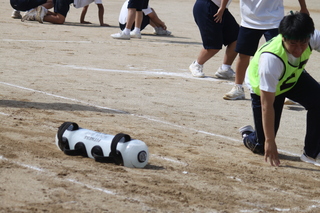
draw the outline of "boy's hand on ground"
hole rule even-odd
[[[268,158],[270,163],[273,166],[279,166],[280,164],[280,162],[278,154],[277,147],[275,142],[267,142],[266,140],[265,145],[265,153],[264,158],[265,156],[265,161],[268,162]]]
[[[83,21],[79,23],[86,24],[92,24],[92,23],[87,21]]]

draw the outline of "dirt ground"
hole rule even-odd
[[[320,212],[320,168],[300,161],[304,141],[306,112],[300,105],[286,106],[277,139],[281,162],[281,167],[273,167],[264,161],[262,156],[252,154],[242,143],[238,130],[242,125],[253,124],[248,90],[246,90],[246,100],[236,101],[225,101],[221,97],[232,88],[232,81],[217,80],[212,77],[222,61],[224,50],[205,64],[204,70],[207,77],[203,79],[193,78],[187,68],[197,56],[202,46],[199,32],[193,20],[192,9],[194,1],[170,0],[150,0],[150,4],[172,32],[172,36],[164,37],[152,35],[152,27],[147,27],[143,32],[142,38],[125,41],[111,39],[110,34],[119,32],[117,17],[123,1],[113,0],[105,1],[105,20],[111,27],[99,27],[97,8],[94,4],[89,7],[86,21],[92,21],[92,25],[79,24],[81,9],[71,8],[64,25],[54,25],[49,23],[23,22],[10,18],[12,10],[8,1],[0,0],[1,16],[0,102],[0,212],[73,212],[250,212]],[[66,121],[76,122],[80,127],[112,135],[123,132],[146,143],[150,153],[149,163],[143,170],[96,162],[89,158],[67,156],[55,146],[55,135],[59,126]],[[320,79],[320,53],[314,52],[306,68],[316,79]],[[317,0],[306,0],[317,29],[320,29],[320,8]],[[240,22],[239,2],[234,0],[229,9]],[[286,12],[298,9],[298,1],[285,0]]]

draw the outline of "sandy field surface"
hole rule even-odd
[[[79,24],[81,9],[71,8],[64,25],[54,25],[49,23],[25,22],[11,18],[12,9],[8,1],[0,0],[1,16],[0,53],[0,212],[8,213],[13,212],[87,213],[96,212],[294,212],[320,212],[320,168],[300,161],[303,145],[305,130],[306,111],[299,105],[285,107],[277,139],[281,162],[281,167],[273,167],[264,161],[262,156],[252,154],[242,143],[238,128],[253,123],[248,90],[246,90],[246,100],[228,101],[222,99],[223,95],[231,89],[233,82],[212,78],[221,63],[224,49],[204,65],[204,71],[207,77],[202,79],[193,78],[187,68],[197,56],[202,46],[199,32],[193,20],[192,9],[194,1],[170,0],[150,0],[150,4],[166,23],[173,36],[166,37],[154,36],[150,26],[143,31],[142,39],[126,41],[111,39],[110,34],[118,32],[118,14],[123,2],[116,0],[105,1],[105,21],[112,27],[99,27],[97,8],[94,4],[89,7],[86,21],[92,21],[92,25]],[[148,165],[142,169],[129,168],[112,164],[96,162],[92,159],[79,156],[67,156],[55,146],[55,137],[58,127],[65,121],[76,122],[80,127],[112,135],[122,132],[146,143],[149,149],[150,157]],[[316,79],[320,79],[320,53],[314,52],[306,68]],[[317,29],[320,29],[320,8],[318,0],[306,0]],[[298,1],[285,0],[286,12],[298,9]],[[239,1],[235,0],[229,7],[239,22]]]

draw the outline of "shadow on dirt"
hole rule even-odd
[[[24,108],[49,110],[70,111],[88,111],[105,113],[114,114],[130,114],[127,112],[115,109],[111,109],[106,107],[98,107],[94,106],[77,104],[61,103],[58,102],[54,103],[33,102],[9,100],[0,100],[0,107],[22,108]]]

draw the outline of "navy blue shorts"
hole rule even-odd
[[[146,26],[150,24],[150,17],[147,15],[143,14],[143,19],[141,25],[140,30],[143,30]],[[123,24],[119,23],[120,29],[123,30],[125,29],[126,25],[127,24]],[[135,27],[135,23],[134,22],[131,29],[132,31]]]
[[[210,0],[197,0],[194,5],[193,9],[193,13],[194,19],[199,28],[204,48],[207,49],[222,49],[222,45],[228,45],[232,43],[237,40],[239,30],[239,26],[237,22],[233,16],[228,9],[225,10],[222,19],[222,23],[215,23],[213,15],[217,13],[219,7]]]
[[[58,13],[64,16],[65,17],[66,17],[68,12],[70,8],[70,4],[71,4],[75,1],[73,0],[53,0],[54,8],[54,12],[57,13]]]
[[[47,0],[10,0],[10,3],[13,9],[20,11],[25,11],[38,7],[38,6],[43,4],[47,2]]]
[[[127,9],[128,8],[135,8],[137,12],[138,11],[142,11],[142,9],[146,9],[148,6],[149,0],[129,0],[128,5]]]
[[[251,56],[253,56],[257,50],[259,43],[260,40],[263,34],[267,41],[278,35],[278,28],[266,30],[261,30],[246,28],[241,26],[240,29],[237,42],[236,49],[235,51],[239,53]]]

